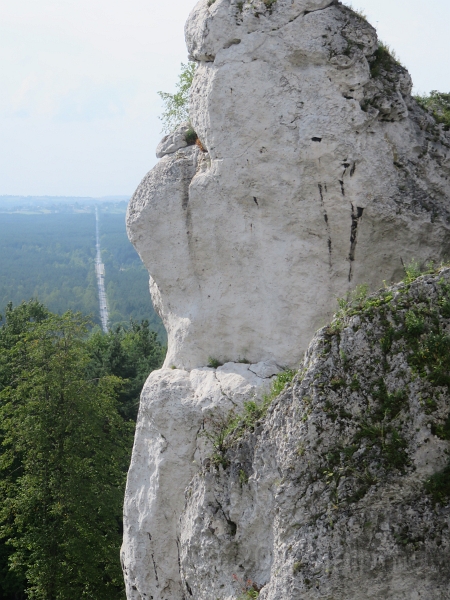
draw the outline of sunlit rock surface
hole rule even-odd
[[[216,369],[206,367],[192,370],[164,369],[152,373],[143,389],[131,465],[127,485],[124,514],[124,540],[122,556],[128,599],[139,600],[149,598],[171,600],[184,597],[180,576],[180,546],[178,528],[179,518],[184,505],[184,490],[212,451],[211,445],[204,435],[205,429],[224,418],[232,411],[240,412],[244,402],[260,398],[270,385],[270,376],[281,370],[271,362],[252,365],[229,363]]]
[[[169,335],[169,348],[166,365],[187,368],[205,365],[210,355],[222,361],[244,358],[254,362],[271,358],[285,365],[297,365],[315,331],[326,323],[335,307],[335,299],[364,281],[374,288],[401,277],[403,261],[437,259],[449,254],[447,223],[450,192],[449,139],[411,97],[411,80],[405,69],[379,51],[375,29],[349,9],[325,0],[306,1],[278,0],[269,11],[263,3],[242,3],[217,0],[209,7],[207,1],[197,4],[186,26],[189,53],[199,64],[192,91],[191,120],[206,152],[193,145],[168,155],[144,178],[129,206],[127,231],[153,278],[152,293]]]
[[[423,277],[410,286],[401,285],[381,293],[362,310],[318,332],[309,347],[303,367],[290,386],[274,402],[265,421],[254,425],[231,442],[218,463],[204,466],[188,486],[180,530],[181,568],[186,596],[198,600],[246,598],[242,590],[249,580],[261,600],[382,600],[450,599],[450,414],[449,337],[443,337],[450,329],[450,269],[437,275]]]
[[[152,375],[144,388],[125,505],[125,536],[123,556],[129,600],[174,600],[190,594],[180,575],[180,563],[191,569],[179,526],[186,487],[201,465],[195,457],[204,443],[201,433],[204,411],[213,406],[222,412],[235,401],[236,409],[269,379],[252,380],[245,395],[237,403],[233,385],[226,393],[215,387],[214,400],[196,401],[200,393],[195,373],[210,373],[205,367],[210,359],[231,363],[231,373],[242,378],[241,359],[255,364],[265,360],[278,367],[298,366],[315,331],[326,324],[335,308],[335,300],[364,281],[372,289],[401,278],[404,264],[414,258],[421,263],[449,256],[450,138],[411,97],[411,80],[407,71],[379,47],[375,30],[365,20],[341,4],[328,0],[289,0],[241,2],[201,0],[185,25],[190,58],[198,62],[191,98],[191,121],[201,143],[187,146],[183,127],[157,148],[161,160],[144,179],[130,202],[127,218],[128,234],[149,271],[152,300],[166,327],[169,341],[165,369]],[[263,554],[260,570],[266,574],[273,558]],[[184,521],[183,538],[194,544]],[[194,586],[198,599],[206,588]],[[275,586],[271,599],[283,597]]]

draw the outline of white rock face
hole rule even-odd
[[[297,365],[314,332],[328,321],[335,307],[335,299],[362,282],[375,289],[384,281],[397,281],[402,274],[402,262],[436,260],[449,253],[450,152],[448,138],[410,96],[411,81],[407,71],[390,59],[377,54],[376,30],[348,9],[327,0],[277,0],[269,11],[262,2],[235,2],[216,0],[209,8],[206,0],[198,3],[187,23],[186,34],[190,54],[199,64],[192,91],[191,120],[205,150],[189,147],[167,155],[145,178],[131,201],[128,214],[128,233],[152,276],[152,295],[168,331],[169,347],[166,364],[188,369],[207,364],[209,356],[223,361],[244,358],[256,363],[269,357],[284,365]]]
[[[379,49],[375,30],[362,18],[333,0],[214,0],[200,0],[185,26],[189,54],[199,63],[192,90],[191,122],[202,144],[187,146],[187,123],[162,141],[157,151],[161,160],[142,182],[128,206],[127,231],[149,272],[151,296],[168,332],[168,352],[164,369],[151,375],[144,388],[126,496],[123,558],[128,600],[181,600],[193,593],[195,599],[208,598],[207,575],[217,583],[214,598],[236,598],[237,588],[230,583],[230,553],[242,558],[244,568],[233,574],[251,573],[257,582],[266,583],[261,599],[306,598],[294,587],[288,596],[287,549],[276,526],[281,474],[279,448],[261,455],[261,481],[255,494],[220,481],[218,494],[227,499],[227,518],[217,512],[205,526],[216,484],[207,477],[195,485],[179,530],[185,490],[208,454],[202,429],[213,425],[210,415],[223,415],[261,391],[280,367],[298,366],[315,331],[327,323],[336,305],[336,299],[363,282],[373,289],[403,276],[402,262],[436,260],[450,256],[450,138],[411,97],[411,80],[406,70]],[[237,550],[231,535],[237,522],[244,523],[249,542]],[[201,557],[202,579],[195,580],[193,556]],[[204,367],[212,358],[228,365],[216,370]],[[327,561],[311,541],[317,566]],[[275,568],[281,571],[284,584],[268,578]],[[220,541],[209,544],[207,529],[211,528]],[[221,559],[222,539],[229,549]],[[288,492],[294,497],[299,491],[292,485]],[[341,551],[338,560],[347,560]]]
[[[428,483],[440,472],[441,482],[450,476],[450,399],[448,379],[437,377],[438,358],[429,359],[427,370],[415,369],[414,348],[425,348],[450,327],[450,312],[442,306],[450,300],[450,269],[436,276],[425,276],[409,287],[401,286],[380,294],[377,308],[366,310],[320,331],[309,347],[302,371],[272,405],[266,420],[230,439],[219,463],[205,466],[187,488],[180,534],[180,559],[185,595],[198,600],[246,598],[243,589],[259,591],[259,600],[381,600],[450,599],[450,493],[434,503]],[[421,328],[412,334],[412,316],[419,319]]]
[[[268,373],[273,374],[280,371],[275,365],[264,363],[251,365],[230,363],[216,369],[206,367],[189,371],[168,369],[153,372],[146,383],[142,395],[132,459],[128,479],[124,511],[125,528],[122,557],[128,600],[174,600],[183,597],[179,566],[180,553],[178,523],[184,504],[184,490],[203,462],[212,452],[211,445],[202,432],[211,425],[210,421],[226,417],[232,411],[240,412],[245,400],[259,399],[270,384],[270,378],[263,378]]]
[[[188,134],[191,129],[190,123],[183,123],[172,133],[164,137],[160,143],[157,148],[156,153],[157,158],[162,158],[167,155],[175,152],[180,149],[188,146],[188,143],[186,139],[186,135]]]

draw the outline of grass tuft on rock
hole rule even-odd
[[[203,434],[211,443],[213,447],[213,454],[211,458],[213,464],[227,466],[226,451],[241,437],[248,431],[253,431],[258,423],[264,419],[270,406],[273,401],[285,388],[294,378],[296,371],[287,369],[283,371],[273,378],[269,392],[263,395],[262,401],[252,400],[244,402],[243,411],[237,415],[234,410],[225,416],[215,416],[210,419],[208,428],[204,430]]]
[[[198,139],[197,133],[195,131],[191,126],[185,134],[185,140],[188,145],[195,145]]]
[[[372,78],[378,78],[384,74],[382,73],[390,73],[397,66],[401,66],[401,63],[394,50],[387,45],[380,41],[377,49],[375,52],[371,61],[370,68]]]

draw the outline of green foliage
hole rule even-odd
[[[429,95],[415,96],[415,99],[421,107],[430,112],[438,124],[443,124],[446,131],[450,131],[450,93],[444,93],[433,90]]]
[[[221,465],[225,468],[229,465],[228,461],[226,457],[226,452],[228,448],[228,437],[232,430],[230,426],[234,416],[233,412],[227,417],[219,416],[213,416],[205,423],[207,427],[201,434],[210,442],[213,448],[213,453],[211,457],[212,464]]]
[[[425,491],[430,494],[434,503],[446,504],[450,496],[450,463],[440,472],[435,474],[428,479],[425,484]]]
[[[337,298],[337,302],[340,310],[344,313],[347,313],[350,308],[355,308],[357,309],[363,304],[367,297],[368,291],[368,284],[360,284],[345,298]]]
[[[408,362],[421,376],[429,381],[434,385],[438,385],[447,386],[450,390],[450,337],[446,334],[442,332],[430,332],[422,339],[416,343],[410,342],[411,350]]]
[[[380,404],[374,409],[372,415],[375,420],[380,421],[385,418],[392,420],[396,418],[404,407],[407,400],[407,396],[404,389],[400,389],[393,393],[388,392],[384,379],[381,378],[376,381],[371,390],[372,395]]]
[[[352,314],[354,314],[359,311],[365,306],[368,293],[368,284],[359,284],[352,292],[348,294],[346,298],[337,298],[337,301],[339,309],[335,315],[332,324],[327,328],[330,335],[339,332],[342,328],[344,319]]]
[[[373,60],[371,62],[371,75],[374,79],[380,77],[385,72],[390,73],[394,67],[400,65],[400,62],[394,51],[387,45],[380,41],[378,47],[373,56]]]
[[[188,145],[192,145],[195,144],[198,138],[198,137],[196,133],[192,127],[186,132],[185,136],[185,140]]]
[[[224,364],[217,359],[212,357],[209,357],[207,366],[211,368],[217,369],[219,367],[223,365]]]
[[[357,375],[355,374],[352,378],[350,385],[350,387],[349,385],[351,391],[359,391],[361,388],[361,386]]]
[[[375,311],[391,303],[393,296],[389,289],[382,290],[372,295],[368,295],[368,287],[365,283],[357,286],[346,298],[337,298],[339,310],[337,311],[331,324],[327,329],[328,335],[333,335],[341,331],[345,321],[352,316],[359,314],[365,314],[368,316],[373,316]],[[414,259],[404,266],[405,274],[404,281],[408,286],[419,277],[425,274],[436,274],[445,264],[437,266],[431,261],[426,264],[425,268],[421,268],[418,262]],[[389,352],[393,339],[393,330],[386,329],[385,335],[380,341],[385,352]],[[414,317],[409,314],[407,327],[409,327],[411,331],[415,330],[415,335],[420,335],[421,324],[420,320],[414,323],[410,320]],[[441,298],[442,311],[446,312],[450,317],[450,299],[446,300]]]
[[[405,274],[404,280],[406,284],[410,283],[419,277],[422,273],[419,263],[413,258],[408,264],[404,266]]]
[[[94,600],[124,599],[122,576],[118,556],[121,539],[121,518],[123,494],[132,441],[133,427],[119,415],[117,397],[122,384],[119,378],[109,375],[93,379],[87,375],[91,358],[86,342],[88,322],[85,318],[69,312],[61,316],[49,313],[40,303],[32,302],[14,309],[9,305],[0,333],[0,437],[2,444],[0,458],[1,483],[0,488],[0,535],[10,548],[9,563],[11,571],[27,581],[27,597],[34,600],[69,600],[87,598]]]
[[[119,411],[125,419],[136,420],[140,394],[144,383],[150,372],[161,367],[165,357],[165,349],[157,339],[157,334],[150,330],[148,321],[143,320],[140,324],[131,320],[129,327],[118,325],[105,335],[98,329],[92,333],[86,343],[90,358],[87,368],[88,375],[94,380],[109,375],[116,376],[123,380],[123,384],[118,394]]]
[[[253,589],[248,589],[240,596],[238,600],[245,600],[254,599],[259,597],[259,593],[257,590]]]
[[[380,345],[383,352],[386,355],[391,349],[394,338],[395,331],[391,326],[387,326],[389,327],[386,327],[384,335],[380,338]]]
[[[262,420],[266,416],[268,409],[272,402],[284,389],[287,384],[291,382],[297,372],[290,370],[285,370],[276,376],[273,380],[269,392],[263,396],[262,402],[257,402],[253,400],[244,402],[243,412],[239,415],[232,411],[225,417],[223,416],[211,418],[206,429],[203,434],[212,444],[214,451],[212,458],[213,463],[228,467],[228,461],[226,457],[226,452],[233,443],[247,431],[253,430],[258,422]]]
[[[271,13],[273,8],[273,7],[277,0],[263,0],[263,2],[267,8],[268,8]]]
[[[239,479],[241,486],[247,483],[248,481],[248,477],[246,473],[242,468],[239,472]]]
[[[416,320],[422,320],[423,324],[420,339],[407,329],[409,334],[408,343],[410,350],[408,361],[410,365],[418,374],[422,378],[427,380],[434,386],[446,386],[450,392],[450,336],[442,330],[437,315],[428,311],[427,319],[417,309],[406,314],[413,314]],[[443,470],[430,477],[425,483],[425,491],[431,495],[433,503],[445,504],[450,497],[450,462]],[[440,284],[441,294],[438,305],[441,316],[447,320],[450,316],[447,309],[450,298],[450,286],[441,281]],[[444,440],[450,440],[450,412],[445,422],[432,425],[431,429],[433,434]],[[436,402],[430,398],[425,401],[428,414],[432,413],[436,408]]]
[[[404,470],[409,461],[406,451],[407,447],[407,442],[399,432],[396,424],[396,420],[405,406],[407,398],[404,390],[399,390],[393,393],[388,392],[384,379],[380,378],[375,382],[370,390],[373,400],[370,410],[366,411],[363,418],[358,424],[357,430],[345,446],[337,446],[329,451],[324,455],[325,463],[320,472],[325,477],[331,486],[332,482],[337,490],[340,480],[345,477],[351,477],[355,479],[355,488],[353,494],[346,501],[353,502],[363,497],[371,485],[376,482],[376,476],[368,468],[368,464],[377,464],[377,469],[383,469],[387,474],[393,470]],[[325,412],[335,422],[337,418],[354,421],[354,416],[333,406],[329,400],[325,405]]]
[[[95,251],[95,217],[91,214],[52,214],[44,215],[0,214],[0,259],[2,266],[0,274],[0,306],[4,307],[11,300],[15,305],[34,297],[45,303],[52,311],[62,313],[68,310],[81,311],[87,314],[98,315],[98,304],[94,265]]]
[[[274,378],[272,382],[271,387],[269,394],[264,397],[264,402],[268,405],[283,391],[287,384],[291,383],[296,373],[295,370],[286,369],[280,373]]]
[[[417,314],[413,311],[408,311],[405,316],[405,327],[407,332],[409,336],[418,337],[424,332],[425,326],[425,322],[422,316]]]
[[[432,428],[432,433],[437,436],[441,439],[445,440],[450,441],[450,412],[447,418],[447,419],[443,424],[439,424],[433,427]]]
[[[19,340],[24,333],[31,322],[38,323],[42,323],[50,314],[47,308],[38,301],[33,300],[15,307],[10,302],[7,306],[4,315],[0,315],[0,393],[4,387],[9,385],[12,378],[12,367],[8,353]]]
[[[348,8],[362,19],[365,21],[369,20],[366,14],[362,9],[354,8],[352,4],[350,3],[345,3],[344,5],[348,7]]]
[[[237,582],[240,588],[242,593],[237,600],[249,600],[258,598],[259,596],[260,589],[258,585],[250,579],[245,580],[241,578],[236,575],[233,575],[233,579]]]
[[[351,300],[352,302],[361,303],[365,301],[367,297],[369,289],[367,284],[361,284],[357,286],[356,286],[355,290],[352,292],[351,296]]]
[[[328,336],[339,336],[340,329],[349,324],[349,317],[358,314],[363,322],[374,322],[379,332],[373,342],[378,341],[385,358],[379,362],[382,372],[389,372],[393,367],[387,356],[403,353],[415,379],[420,378],[426,382],[424,397],[419,397],[426,414],[431,415],[438,409],[438,401],[444,387],[450,392],[450,337],[446,331],[447,321],[450,317],[450,285],[444,278],[438,279],[434,289],[437,294],[429,298],[416,287],[410,292],[412,284],[424,273],[438,274],[441,268],[428,263],[423,271],[415,260],[405,267],[404,285],[399,288],[395,298],[391,290],[385,289],[369,297],[357,290],[345,301],[340,300],[339,329],[335,323],[327,331]],[[362,419],[346,414],[339,407],[340,399],[325,402],[324,411],[333,421],[350,418],[357,427],[355,435],[344,445],[332,449],[325,457],[322,473],[330,483],[334,481],[336,490],[341,477],[351,477],[356,483],[355,492],[348,502],[359,500],[378,479],[395,470],[404,471],[410,463],[407,451],[405,424],[408,407],[408,394],[404,387],[389,393],[384,375],[372,381],[369,391],[369,403]],[[425,491],[430,494],[434,502],[446,503],[450,495],[450,463],[445,469],[429,478],[425,485]],[[444,417],[431,419],[431,432],[443,440],[450,440],[450,413]],[[339,389],[345,385],[356,389],[355,374],[349,384],[336,374],[331,381],[330,388],[344,398]],[[346,359],[341,355],[343,372],[347,370]]]
[[[248,401],[244,403],[244,410],[243,414],[235,416],[229,423],[229,433],[234,432],[235,435],[242,435],[243,431],[254,429],[257,422],[262,420],[266,415],[269,407],[274,399],[281,394],[285,388],[293,379],[296,373],[294,370],[285,370],[280,373],[273,379],[269,393],[265,394],[261,403],[254,401]]]
[[[0,600],[26,600],[25,590],[26,586],[26,581],[22,574],[12,571],[9,567],[9,559],[13,550],[0,540]]]
[[[93,322],[100,326],[97,286],[94,267],[95,251],[95,216],[93,212],[80,214],[76,213],[62,212],[47,214],[10,214],[0,213],[0,258],[2,266],[0,273],[0,310],[11,301],[16,306],[30,298],[34,298],[45,304],[50,311],[60,314],[70,310],[92,316]],[[100,213],[100,229],[103,259],[106,269],[105,280],[110,311],[110,323],[113,328],[116,324],[128,325],[130,318],[136,321],[148,319],[151,329],[157,331],[161,342],[166,343],[166,333],[160,319],[154,311],[148,289],[148,274],[140,259],[127,237],[124,220],[124,206],[119,213]]]
[[[164,104],[164,110],[161,117],[163,124],[163,131],[169,133],[176,129],[181,123],[190,121],[189,112],[189,96],[196,68],[196,63],[190,62],[186,64],[181,63],[181,72],[178,81],[176,85],[177,91],[173,94],[165,92],[158,92]]]
[[[334,377],[330,382],[330,387],[335,391],[337,391],[339,388],[344,387],[346,386],[346,382],[345,379],[338,377]]]

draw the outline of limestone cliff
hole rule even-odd
[[[198,63],[191,97],[191,121],[200,143],[189,146],[186,123],[159,144],[157,166],[146,176],[130,202],[127,218],[128,234],[149,271],[152,299],[167,328],[169,347],[164,369],[152,374],[144,387],[125,501],[125,530],[122,557],[129,600],[173,600],[191,597],[233,599],[239,596],[239,578],[252,577],[263,599],[328,597],[332,598],[389,597],[401,599],[423,597],[435,586],[437,598],[445,598],[446,576],[407,578],[410,564],[392,540],[403,534],[379,516],[390,511],[395,522],[415,509],[412,488],[422,485],[426,469],[412,457],[425,412],[409,386],[400,411],[388,417],[409,419],[410,432],[396,451],[409,458],[393,470],[384,465],[383,442],[366,456],[362,444],[348,460],[366,484],[354,483],[344,459],[329,465],[322,456],[355,441],[364,411],[371,423],[376,382],[359,369],[372,351],[368,325],[360,328],[365,342],[352,348],[348,329],[331,346],[327,375],[315,369],[322,332],[307,352],[306,373],[277,404],[265,422],[225,459],[240,466],[237,486],[235,469],[200,470],[210,463],[212,431],[233,411],[237,415],[246,401],[261,398],[281,368],[299,366],[313,334],[331,319],[336,296],[343,297],[360,282],[374,289],[403,276],[402,262],[440,260],[449,255],[450,165],[450,135],[411,98],[411,78],[378,42],[376,32],[367,21],[335,0],[200,0],[185,25],[189,56]],[[364,394],[335,394],[336,377],[352,389],[336,360],[340,355],[352,357]],[[428,495],[418,507],[419,517],[435,531],[443,531],[447,512],[435,513]],[[390,358],[380,359],[382,366],[373,366],[387,395],[397,393],[400,371],[381,373]],[[439,571],[439,553],[427,547],[418,559],[419,569]],[[391,569],[392,585],[371,576],[374,556]],[[442,467],[446,442],[433,442],[429,473]],[[304,433],[305,460],[293,456],[295,439]],[[320,400],[310,379],[314,376],[330,393]],[[367,545],[370,531],[382,546],[377,555]],[[446,390],[437,402],[437,420],[445,413]],[[337,581],[340,567],[348,569],[348,584]],[[371,595],[360,586],[364,578],[373,582]],[[403,475],[405,497],[393,484]],[[379,487],[364,480],[366,470],[378,482]],[[211,358],[225,366],[215,369],[206,366]],[[326,477],[334,481],[343,468],[335,491]],[[303,409],[303,397],[311,397],[311,407]],[[416,582],[421,596],[411,595]],[[323,416],[314,420],[327,401]],[[348,543],[336,541],[345,533]]]
[[[230,435],[222,455],[197,474],[187,489],[180,530],[181,568],[187,596],[197,600],[251,598],[242,591],[259,591],[260,600],[332,600],[416,600],[420,599],[449,600],[450,590],[450,268],[435,276],[424,276],[411,284],[403,284],[350,304],[332,324],[317,333],[308,350],[303,366],[291,385],[272,404],[267,417]]]
[[[397,281],[403,272],[401,261],[413,257],[422,262],[449,255],[450,138],[411,97],[411,80],[407,71],[379,47],[375,29],[355,13],[332,0],[290,0],[240,2],[201,0],[185,25],[189,53],[199,63],[192,90],[191,119],[205,152],[194,145],[166,154],[140,185],[128,208],[128,233],[152,276],[152,296],[168,330],[169,348],[166,365],[189,369],[206,364],[211,355],[222,362],[244,358],[256,363],[269,357],[286,365],[297,365],[314,332],[330,319],[336,298],[364,281],[375,289],[385,281]],[[180,146],[173,141],[166,151]]]

